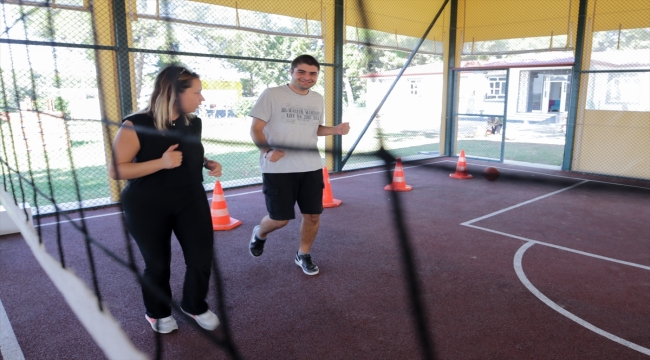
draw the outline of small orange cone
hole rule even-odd
[[[326,167],[323,167],[323,175],[324,185],[323,196],[322,200],[324,208],[336,207],[342,204],[342,200],[334,199],[333,196],[330,183],[328,171]]]
[[[211,208],[211,213],[213,228],[213,230],[230,230],[242,224],[242,221],[230,217],[222,188],[219,180],[217,180],[214,187]]]
[[[406,184],[401,160],[398,156],[395,168],[394,173],[392,184],[386,185],[383,190],[403,192],[410,191],[412,190],[412,186]]]
[[[456,170],[457,171],[453,174],[448,175],[452,178],[461,179],[472,179],[473,177],[474,176],[468,174],[467,171],[467,167],[466,158],[464,150],[461,150],[458,161]]]

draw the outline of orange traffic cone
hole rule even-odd
[[[412,186],[406,184],[401,160],[398,156],[395,168],[394,173],[392,184],[386,185],[384,188],[384,190],[403,192],[410,191],[412,190]]]
[[[473,176],[468,174],[467,171],[467,166],[465,154],[464,150],[461,150],[458,161],[456,170],[457,171],[453,174],[448,175],[452,178],[461,179],[469,179],[473,178]]]
[[[219,180],[217,180],[214,187],[211,207],[211,211],[213,230],[229,230],[241,225],[242,221],[230,217],[222,188]]]
[[[324,187],[322,200],[324,208],[336,207],[340,205],[343,201],[336,199],[334,199],[333,196],[330,183],[328,171],[326,167],[323,167],[323,173]]]

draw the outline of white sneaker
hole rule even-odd
[[[159,319],[155,319],[151,318],[145,314],[145,318],[150,324],[154,331],[166,334],[178,329],[177,323],[176,323],[175,319],[171,316]]]
[[[198,315],[194,315],[187,312],[181,309],[185,314],[191,317],[203,328],[207,330],[211,331],[215,329],[219,326],[220,322],[218,318],[214,313],[209,310],[202,314]]]

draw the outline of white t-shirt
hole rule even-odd
[[[288,173],[314,171],[322,168],[323,164],[317,146],[317,132],[319,125],[324,124],[324,103],[323,96],[312,91],[305,95],[298,94],[291,90],[287,85],[267,89],[263,92],[250,112],[249,116],[262,120],[266,122],[263,132],[271,148],[278,148],[287,147],[304,149],[307,151],[301,151],[290,149],[283,149],[286,155],[276,162],[272,162],[265,158],[263,153],[260,157],[260,166],[263,173]]]

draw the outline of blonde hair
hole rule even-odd
[[[191,118],[196,116],[192,113],[183,113],[179,105],[179,95],[192,86],[192,81],[199,78],[199,75],[183,66],[177,65],[169,65],[160,71],[155,80],[154,85],[154,89],[151,95],[149,103],[147,107],[138,113],[144,113],[153,117],[155,127],[159,130],[166,130],[173,120],[172,115],[175,108],[179,114],[179,119],[182,118],[188,126]]]

